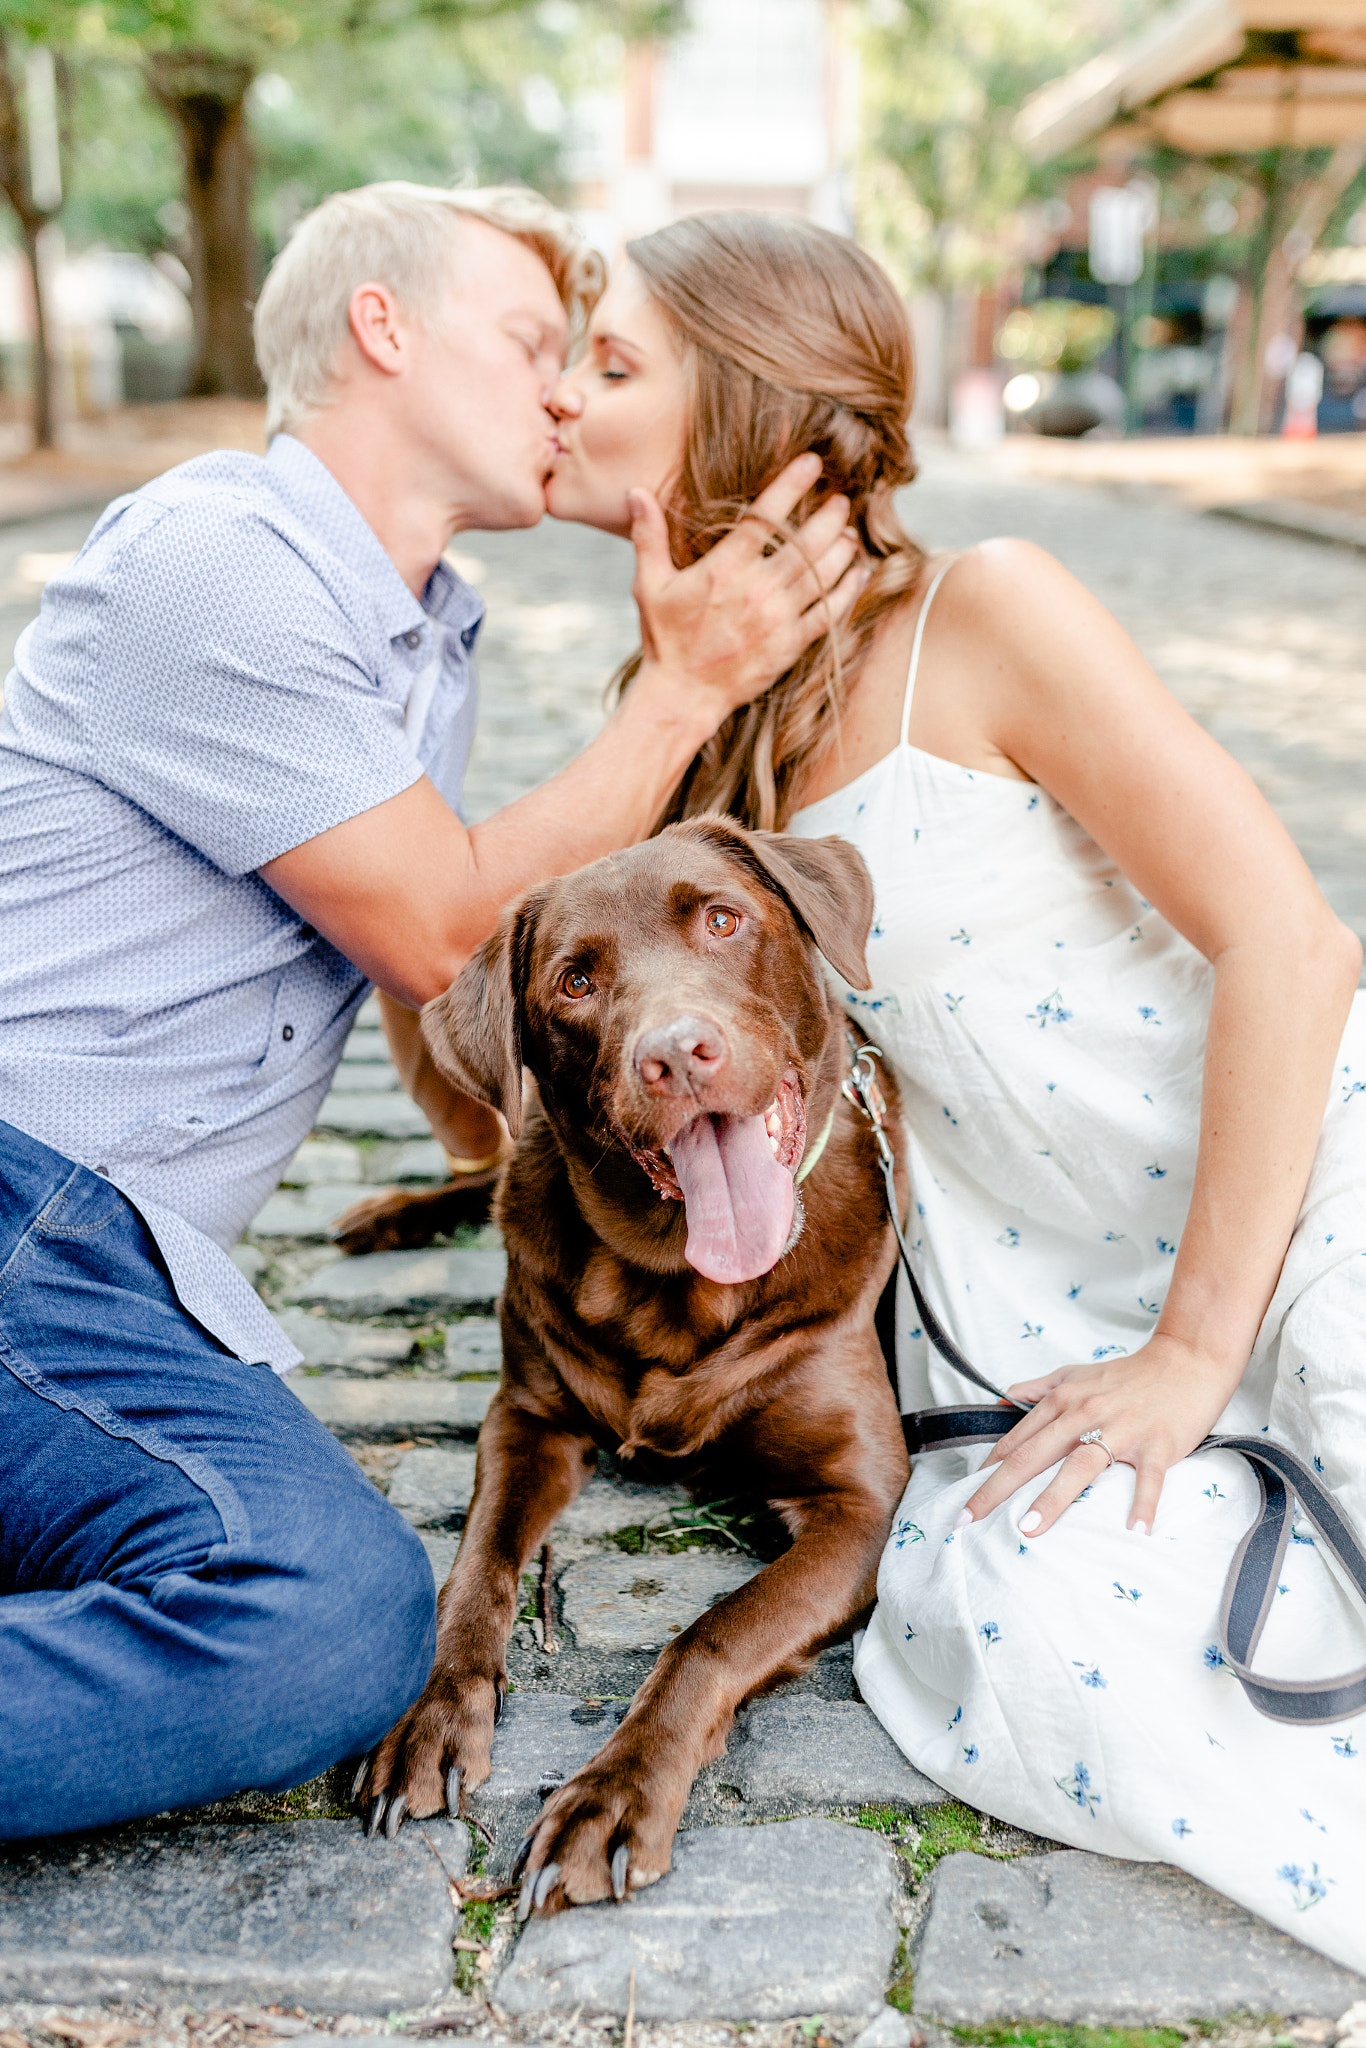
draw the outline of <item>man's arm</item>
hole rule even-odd
[[[558,776],[468,831],[427,779],[261,866],[263,878],[385,992],[413,1009],[443,991],[495,925],[504,905],[539,880],[569,871],[645,836],[693,755],[732,710],[761,692],[818,636],[847,617],[862,586],[843,498],[833,498],[802,528],[802,547],[763,551],[820,471],[817,457],[797,459],[755,504],[756,519],[745,521],[699,562],[680,572],[670,562],[663,514],[648,493],[633,494],[636,582],[646,659],[618,708],[594,742]]]

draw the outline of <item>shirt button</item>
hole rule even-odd
[[[282,1028],[282,1038],[287,1042],[292,1041],[294,1034],[294,1028],[292,1024],[286,1023]]]
[[[420,646],[422,637],[421,629],[411,629],[403,634],[404,644],[410,649],[415,649]]]

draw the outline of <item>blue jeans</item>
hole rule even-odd
[[[417,1536],[272,1371],[234,1358],[179,1306],[153,1242],[130,1203],[103,1179],[0,1122],[0,1840],[60,1833],[209,1801],[247,1787],[286,1788],[373,1744],[419,1694],[434,1658],[435,1602],[431,1569]]]

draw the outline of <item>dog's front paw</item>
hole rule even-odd
[[[498,1176],[495,1168],[483,1173],[452,1181],[430,1190],[396,1190],[363,1198],[351,1206],[333,1226],[332,1238],[347,1256],[426,1245],[436,1236],[449,1235],[462,1225],[480,1226],[489,1220]]]
[[[420,1697],[360,1767],[352,1788],[352,1800],[368,1817],[368,1833],[395,1836],[406,1814],[421,1819],[446,1809],[453,1819],[460,1813],[465,1793],[483,1782],[489,1774],[493,1733],[506,1699],[506,1679],[501,1672],[489,1675],[436,1667]]]
[[[605,1754],[587,1765],[553,1794],[520,1849],[512,1876],[523,1878],[516,1917],[557,1911],[566,1905],[625,1897],[629,1889],[650,1885],[671,1868],[672,1844],[687,1790],[674,1797],[647,1772],[612,1762]]]

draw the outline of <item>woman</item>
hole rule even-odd
[[[882,1565],[879,1606],[854,1665],[862,1693],[917,1766],[974,1805],[1038,1833],[1121,1856],[1174,1861],[1345,1964],[1366,1969],[1366,1721],[1292,1728],[1259,1716],[1220,1657],[1217,1614],[1229,1562],[1258,1504],[1252,1469],[1233,1452],[1189,1455],[1209,1431],[1268,1432],[1314,1465],[1357,1529],[1366,1525],[1366,1012],[1352,1001],[1362,949],[1330,912],[1293,845],[1248,778],[1169,696],[1116,623],[1053,559],[1021,540],[990,541],[951,561],[928,560],[898,525],[892,494],[915,474],[905,435],[913,372],[905,316],[886,278],[853,245],[802,222],[736,214],[688,219],[638,242],[595,314],[588,351],[557,392],[561,453],[547,496],[552,513],[625,534],[637,484],[666,501],[677,560],[696,557],[798,448],[823,456],[819,495],[842,490],[872,574],[839,648],[822,642],[695,759],[668,815],[729,809],[750,825],[850,838],[867,858],[877,889],[870,992],[845,991],[850,1013],[897,1066],[908,1111],[914,1259],[933,1306],[969,1360],[1033,1409],[994,1447],[920,1457]],[[1308,1680],[1366,1663],[1366,1631],[1303,1524],[1298,1526],[1258,1655],[1258,1671]],[[896,1352],[903,1409],[982,1398],[927,1345],[901,1281]]]

